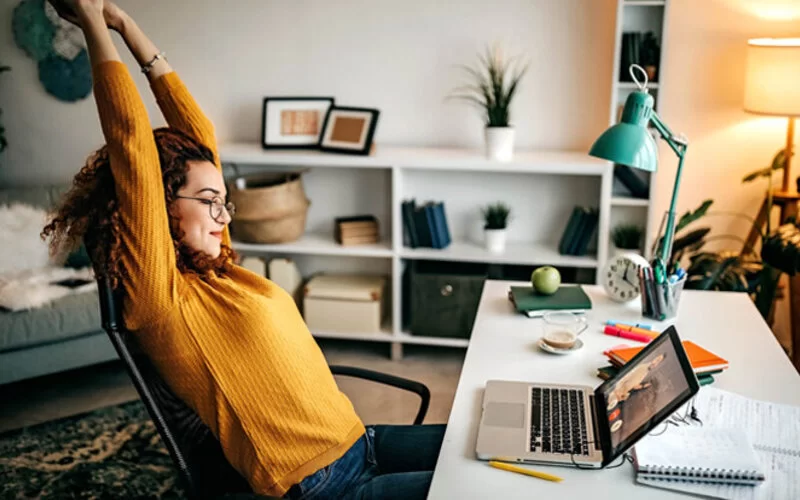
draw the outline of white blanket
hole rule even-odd
[[[77,269],[58,267],[46,267],[41,269],[26,270],[15,273],[3,273],[0,277],[0,307],[15,311],[23,310],[40,307],[67,295],[89,292],[98,288],[91,267]],[[53,284],[53,282],[71,278],[89,280],[90,283],[73,288]]]

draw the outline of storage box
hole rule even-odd
[[[322,274],[311,279],[304,288],[303,304],[305,321],[311,331],[329,331],[345,333],[380,333],[383,318],[386,278],[382,276],[348,275]]]
[[[487,277],[488,266],[481,264],[434,262],[416,261],[410,268],[410,331],[413,335],[443,337],[469,338],[475,318],[484,283]]]

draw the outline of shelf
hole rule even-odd
[[[620,89],[630,90],[634,90],[638,89],[638,85],[634,82],[617,82],[617,87]],[[658,82],[648,82],[647,89],[654,90],[658,90],[659,86]]]
[[[459,338],[435,337],[418,336],[405,332],[398,335],[394,335],[389,331],[389,327],[385,327],[382,331],[374,333],[354,333],[330,331],[315,331],[311,334],[316,338],[381,342],[436,346],[453,347],[467,347],[470,340]]]
[[[612,206],[644,207],[649,207],[650,203],[650,199],[644,199],[622,196],[613,196],[611,199]]]
[[[392,334],[391,330],[389,326],[385,326],[380,332],[370,333],[358,333],[331,331],[312,331],[312,336],[320,338],[338,339],[367,341],[384,342],[390,342],[395,341],[396,336]]]
[[[406,331],[405,331],[399,335],[394,336],[393,338],[398,339],[400,343],[422,345],[429,345],[453,347],[467,347],[469,343],[469,339],[457,338],[435,337],[430,337],[413,335]]]
[[[611,163],[590,156],[585,151],[516,151],[512,161],[500,162],[487,159],[482,151],[452,148],[377,147],[375,153],[369,156],[347,155],[314,151],[280,151],[264,150],[257,143],[231,143],[220,147],[220,156],[223,163],[232,163],[281,166],[288,167],[385,168],[396,167],[414,169],[554,174],[559,175],[582,175],[599,176],[608,171]]]
[[[665,6],[665,0],[625,0],[624,3],[625,6],[646,6],[661,7]]]
[[[297,241],[281,244],[261,244],[232,241],[233,250],[243,254],[254,255],[266,253],[285,253],[315,255],[346,256],[382,258],[391,258],[393,254],[389,242],[381,242],[377,244],[366,245],[343,246],[335,242],[333,235],[306,233]]]
[[[572,256],[559,254],[556,248],[556,244],[534,243],[524,243],[508,242],[505,253],[499,254],[494,254],[487,251],[482,245],[466,242],[453,242],[447,249],[418,248],[414,249],[406,247],[401,252],[401,257],[408,259],[478,262],[505,264],[532,265],[548,265],[568,267],[595,268],[599,265],[596,256]]]

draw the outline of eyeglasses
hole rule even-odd
[[[232,217],[235,213],[235,205],[231,202],[225,203],[220,197],[215,197],[210,199],[195,197],[189,197],[176,195],[176,198],[186,199],[199,201],[209,206],[209,213],[213,220],[220,223],[224,223],[222,217],[224,209]]]

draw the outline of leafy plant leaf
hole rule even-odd
[[[786,164],[785,150],[781,149],[774,156],[770,166],[753,171],[744,176],[741,183],[747,183],[762,177],[770,177],[775,171],[784,169]]]

